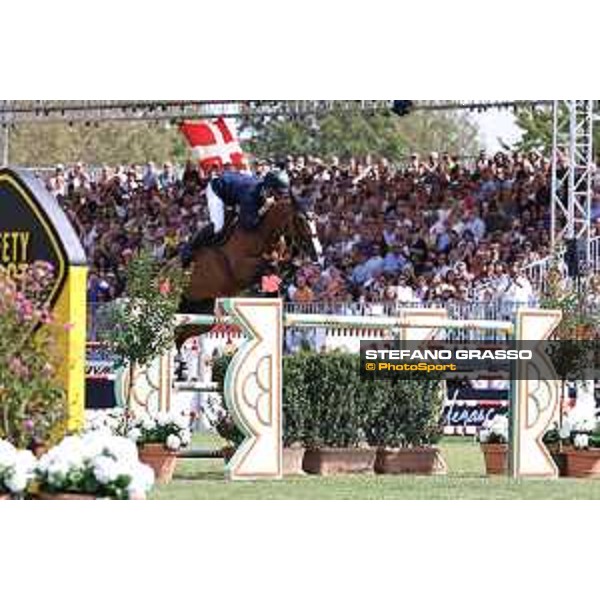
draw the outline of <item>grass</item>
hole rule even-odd
[[[174,480],[168,485],[156,487],[151,494],[151,499],[395,499],[600,499],[600,480],[561,479],[552,481],[534,480],[512,481],[505,477],[486,477],[480,448],[469,438],[445,438],[440,445],[448,466],[448,476],[413,476],[355,475],[322,477],[314,476],[292,477],[280,481],[230,482],[224,479],[223,460],[188,459],[179,461]],[[218,437],[204,434],[195,436],[194,445],[200,447],[218,447],[222,444]]]

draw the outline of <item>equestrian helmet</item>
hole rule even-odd
[[[273,169],[266,174],[263,181],[264,189],[268,192],[275,192],[281,194],[289,193],[290,183],[289,175],[283,170]]]

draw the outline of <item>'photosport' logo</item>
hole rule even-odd
[[[598,370],[600,375],[600,341],[585,345],[582,341],[562,341],[557,340],[535,341],[511,340],[492,341],[488,340],[463,342],[433,340],[424,342],[398,341],[362,340],[360,344],[361,376],[371,379],[399,379],[420,376],[440,377],[453,380],[470,379],[512,380],[517,379],[542,380],[561,379],[569,374],[564,372],[564,354],[576,348],[581,360],[585,360],[591,371]]]

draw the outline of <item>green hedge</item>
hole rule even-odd
[[[283,398],[284,446],[299,442],[308,447],[351,447],[366,443],[373,446],[420,446],[434,444],[440,436],[443,400],[442,385],[439,380],[417,374],[410,379],[386,380],[362,380],[360,376],[360,356],[340,352],[326,353],[301,352],[283,358]],[[213,368],[213,380],[222,384],[230,357],[221,357],[215,361]]]

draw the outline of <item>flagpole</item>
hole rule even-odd
[[[0,107],[2,111],[2,119],[1,117],[2,125],[1,129],[2,135],[2,145],[0,157],[0,166],[8,166],[9,158],[9,139],[10,133],[11,113],[6,110],[10,103],[9,101],[0,101]]]
[[[3,136],[2,153],[2,157],[1,166],[8,167],[9,155],[9,128],[6,124],[3,128]]]

